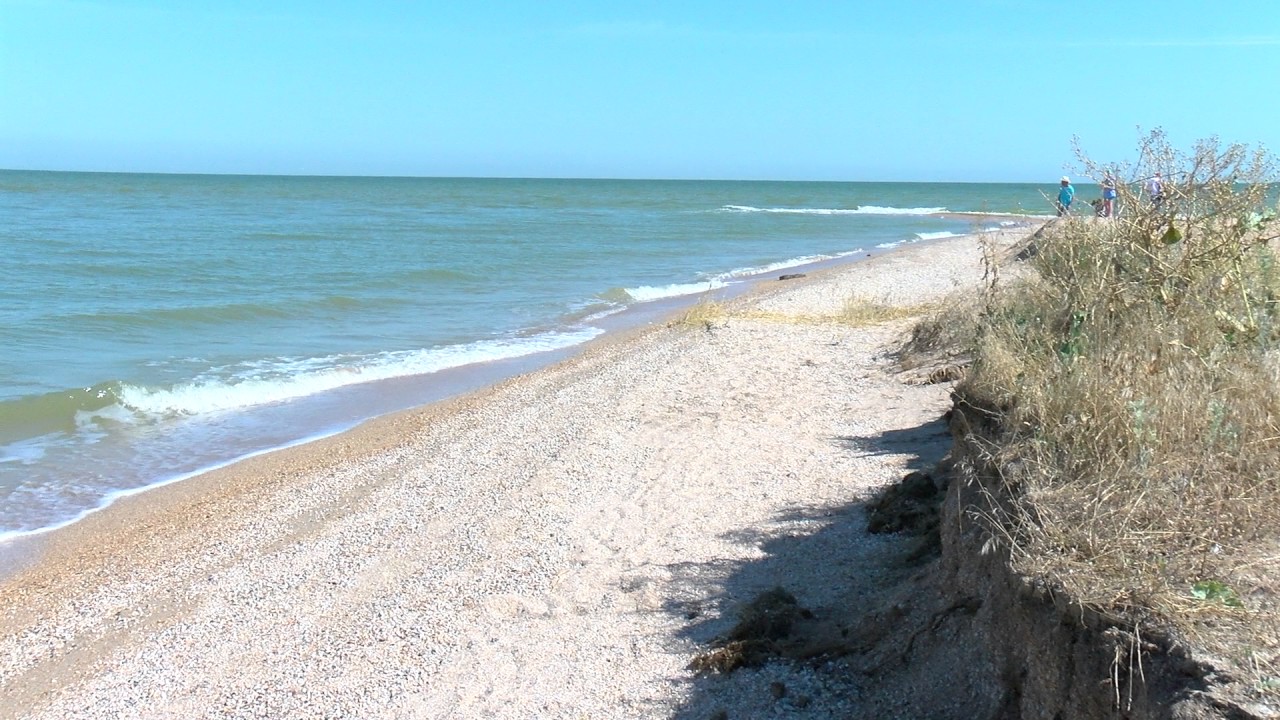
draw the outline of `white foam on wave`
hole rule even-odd
[[[533,337],[478,341],[470,344],[387,353],[337,364],[331,359],[300,361],[282,361],[274,373],[263,372],[258,377],[236,378],[210,378],[182,384],[166,389],[123,385],[120,391],[121,404],[134,413],[153,418],[225,412],[305,397],[347,386],[380,380],[430,373],[470,364],[512,358],[569,347],[588,341],[604,332],[596,328],[584,328],[576,331],[541,334]]]
[[[878,249],[889,249],[897,247],[903,243],[900,242],[890,242],[886,243],[882,243],[875,246]]]
[[[707,280],[693,283],[680,283],[661,286],[644,286],[624,289],[625,295],[634,302],[648,302],[661,299],[690,295],[720,289],[752,277],[794,267],[850,256],[864,252],[861,247],[833,254],[821,254],[800,256],[763,265],[741,267],[720,274]]]
[[[350,429],[353,425],[344,425],[281,445],[250,452],[228,460],[211,464],[199,469],[179,474],[135,488],[113,490],[105,495],[97,505],[82,510],[73,517],[47,526],[25,530],[14,530],[0,531],[0,545],[19,539],[38,536],[69,526],[92,514],[107,508],[119,499],[139,494],[229,466],[257,456],[326,438]]]
[[[884,215],[930,215],[942,213],[947,211],[945,207],[929,207],[907,208],[886,207],[874,206],[859,206],[855,212],[859,214]]]
[[[642,286],[634,288],[626,288],[625,292],[634,302],[647,302],[661,299],[695,294],[725,287],[727,283],[719,278],[695,283],[683,283],[660,286]]]
[[[749,213],[790,214],[815,215],[831,215],[854,214],[856,210],[844,209],[820,208],[796,208],[774,207],[763,208],[750,206],[734,205],[726,205],[721,208],[722,211]]]
[[[860,247],[852,250],[831,254],[823,254],[800,256],[759,266],[748,266],[731,270],[704,281],[692,283],[682,283],[660,286],[644,286],[633,288],[627,288],[623,291],[633,302],[647,302],[660,299],[690,295],[723,288],[731,284],[755,276],[804,265],[848,256],[864,252]]]
[[[721,211],[752,213],[796,214],[811,215],[931,215],[947,212],[946,207],[932,207],[902,208],[868,205],[850,209],[846,208],[794,208],[776,207],[762,208],[750,206],[732,205],[724,205]]]
[[[1045,216],[1033,214],[1009,212],[983,211],[950,211],[946,214],[953,215],[961,215],[985,217],[990,217],[994,218],[998,217],[1017,218],[1030,220],[1039,218]]]
[[[0,448],[0,463],[18,463],[24,465],[31,465],[42,459],[46,453],[45,445],[48,441],[48,436],[44,436],[11,443]]]
[[[754,266],[735,269],[721,275],[716,279],[725,280],[744,278],[823,261],[845,257],[863,252],[861,248],[851,250],[833,254],[824,254],[801,256],[760,266]]]
[[[915,233],[915,237],[920,241],[926,241],[958,237],[962,234],[948,231],[941,231],[939,232],[927,232]]]

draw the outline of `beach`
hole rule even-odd
[[[24,540],[25,566],[0,583],[0,717],[707,717],[724,708],[730,717],[762,717],[783,706],[806,717],[857,717],[865,679],[777,664],[724,677],[701,677],[689,669],[690,659],[733,624],[738,606],[780,584],[816,613],[872,592],[903,540],[865,534],[861,502],[909,470],[939,460],[950,441],[938,419],[948,407],[948,386],[923,383],[891,361],[911,321],[855,326],[834,321],[850,297],[904,307],[934,302],[981,287],[983,271],[980,237],[964,236],[902,247],[877,257],[792,280],[767,282],[704,322],[669,322],[607,335],[568,360],[453,400],[376,419],[342,434],[258,457],[118,501],[65,528]],[[983,236],[998,244],[1018,234],[1011,231]],[[778,698],[773,682],[790,689]]]

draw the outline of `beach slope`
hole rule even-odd
[[[784,584],[805,607],[822,608],[871,587],[900,540],[866,535],[859,500],[944,452],[950,439],[936,421],[949,405],[945,386],[906,382],[885,355],[902,339],[904,321],[862,325],[837,321],[850,297],[902,306],[934,301],[982,283],[979,240],[966,237],[912,247],[796,280],[774,281],[695,322],[655,326],[595,344],[578,357],[454,401],[373,421],[343,435],[261,457],[125,500],[41,541],[33,564],[0,583],[0,717],[603,717],[704,716],[724,707],[755,717],[802,695],[809,716],[848,715],[848,696],[797,669],[769,668],[730,685],[706,683],[687,668],[692,657],[734,623],[734,611],[761,591]],[[783,557],[773,550],[790,539],[822,537],[795,550]],[[781,701],[767,689],[783,679],[793,691]]]

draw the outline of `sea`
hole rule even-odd
[[[794,268],[859,260],[904,244],[1009,227],[1050,211],[1051,184],[693,181],[185,175],[0,171],[0,246],[7,264],[0,288],[0,459],[0,542],[64,526],[129,494],[203,473],[250,456],[338,433],[373,417],[448,398],[561,359],[604,333],[650,321],[711,293],[731,293]]]

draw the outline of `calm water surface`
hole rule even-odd
[[[1039,185],[367,178],[153,175],[0,171],[0,244],[9,265],[0,292],[0,418],[0,538],[60,525],[133,490],[189,475],[254,453],[335,432],[370,417],[467,390],[478,380],[458,370],[482,363],[511,372],[526,369],[549,352],[566,351],[602,333],[613,314],[656,301],[737,285],[763,272],[1016,222],[1014,215],[1047,211]]]

